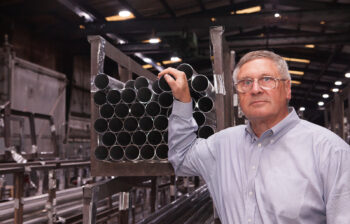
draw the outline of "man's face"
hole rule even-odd
[[[241,107],[245,115],[250,121],[278,119],[277,120],[283,119],[288,113],[287,105],[287,100],[291,100],[291,95],[290,80],[286,81],[277,81],[277,87],[273,89],[266,90],[261,88],[255,80],[251,90],[245,93],[238,93]],[[253,79],[255,78],[258,79],[264,76],[269,76],[277,78],[281,78],[276,65],[272,60],[264,58],[258,58],[260,59],[255,59],[246,63],[241,67],[237,76],[237,81],[248,78]]]

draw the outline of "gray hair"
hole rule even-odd
[[[291,80],[291,77],[288,71],[288,66],[285,60],[280,56],[270,51],[264,50],[260,50],[258,51],[253,51],[246,54],[242,57],[236,66],[233,73],[233,79],[234,83],[237,83],[237,78],[240,68],[246,63],[253,60],[261,58],[265,58],[269,59],[274,62],[282,78],[286,79]]]

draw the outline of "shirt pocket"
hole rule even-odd
[[[291,220],[298,218],[300,213],[301,208],[304,202],[305,194],[307,187],[308,183],[307,179],[300,176],[294,176],[288,173],[283,173],[280,171],[268,171],[265,177],[265,185],[266,194],[268,202],[266,208],[269,212],[273,213],[279,221],[286,220],[283,218],[293,219]]]

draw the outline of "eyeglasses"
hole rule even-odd
[[[261,88],[267,90],[276,88],[278,84],[278,81],[284,81],[287,79],[276,78],[269,76],[264,76],[257,79],[255,77],[254,79],[250,78],[240,80],[236,83],[234,84],[237,91],[241,93],[245,93],[250,91],[252,88],[255,81],[256,80]]]

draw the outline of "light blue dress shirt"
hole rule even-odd
[[[275,126],[263,133],[260,139],[255,135],[249,125],[242,125],[225,129],[211,136],[207,139],[196,138],[197,125],[192,116],[192,103],[185,103],[174,101],[172,113],[169,119],[169,160],[172,164],[177,175],[183,176],[192,175],[200,175],[207,184],[222,223],[227,224],[261,223],[270,224],[292,224],[296,223],[309,224],[350,224],[350,146],[334,133],[324,128],[299,118],[294,110],[290,109],[289,115]]]

